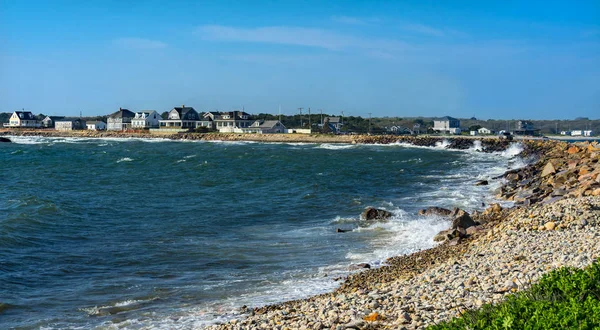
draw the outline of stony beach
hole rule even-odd
[[[387,265],[376,269],[366,269],[350,276],[334,292],[296,301],[246,310],[242,317],[224,324],[212,325],[209,329],[420,329],[460,315],[468,309],[476,309],[484,304],[500,302],[509,294],[528,288],[544,274],[554,269],[566,266],[583,268],[600,257],[600,234],[597,229],[600,217],[600,146],[596,143],[584,143],[568,144],[563,142],[525,141],[526,147],[523,156],[537,158],[536,162],[519,170],[511,171],[496,179],[506,182],[498,192],[498,197],[515,201],[515,207],[504,209],[496,203],[481,213],[475,212],[469,215],[474,224],[466,228],[452,228],[442,236],[443,243],[431,249],[388,259]]]

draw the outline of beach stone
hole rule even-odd
[[[474,185],[478,186],[482,186],[487,185],[490,183],[486,180],[481,180],[475,183],[477,184]]]
[[[392,215],[392,213],[388,211],[371,207],[367,207],[361,214],[361,218],[365,220],[384,220],[389,219]]]
[[[357,263],[359,264],[354,264],[349,266],[349,270],[369,269],[371,268],[370,264],[366,263]]]
[[[541,175],[543,177],[549,176],[548,175],[556,173],[556,171],[554,165],[550,162],[548,162],[544,168]]]
[[[462,212],[457,212],[456,215],[453,220],[452,224],[452,228],[455,229],[459,227],[465,229],[466,229],[472,226],[473,226],[477,225],[467,212],[460,210]]]
[[[546,222],[548,223],[544,224],[544,228],[547,230],[554,230],[556,226],[555,222]]]
[[[430,207],[426,209],[419,210],[419,215],[423,215],[428,216],[433,215],[442,216],[446,216],[450,215],[453,211],[444,208],[438,207]]]

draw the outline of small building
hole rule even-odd
[[[477,130],[478,133],[482,135],[489,135],[494,133],[493,131],[487,128],[483,127]]]
[[[57,120],[61,120],[65,118],[64,116],[46,116],[41,122],[41,127],[44,128],[53,128],[55,127],[55,123]]]
[[[26,111],[14,111],[10,118],[8,123],[4,123],[3,127],[14,128],[40,128],[41,124],[30,111]]]
[[[200,121],[200,116],[196,110],[192,107],[186,107],[184,104],[180,107],[175,107],[169,111],[167,119],[159,120],[159,126],[161,129],[190,130],[196,128],[198,121]]]
[[[93,130],[97,131],[102,130],[106,130],[107,126],[105,125],[107,124],[102,121],[89,121],[85,123],[88,130]]]
[[[278,120],[270,120],[264,121],[256,120],[250,127],[242,129],[244,132],[249,133],[267,134],[282,133],[286,133],[286,127]]]
[[[537,135],[537,133],[541,130],[539,129],[535,129],[534,126],[533,122],[529,121],[519,120],[516,124],[516,128],[513,132],[513,134],[518,135]]]
[[[159,128],[159,122],[162,118],[156,111],[152,110],[145,110],[143,111],[136,112],[134,118],[131,119],[131,128],[135,129]]]
[[[63,119],[55,121],[55,129],[59,131],[60,131],[83,130],[87,128],[86,123],[83,119],[79,118],[63,118]]]
[[[478,131],[476,130],[472,130],[471,132],[470,130],[470,135],[472,136],[476,136],[478,135]]]
[[[570,135],[571,135],[571,132],[569,131],[561,131],[560,134],[561,135],[565,136]]]
[[[127,129],[131,127],[131,120],[136,116],[133,112],[127,109],[120,108],[119,110],[109,115],[107,119],[107,130],[121,131]]]
[[[591,130],[584,130],[583,133],[584,136],[588,137],[593,135],[593,131]]]
[[[460,123],[461,122],[457,119],[449,116],[445,116],[440,118],[434,119],[434,125],[433,130],[437,132],[451,134],[461,134]]]

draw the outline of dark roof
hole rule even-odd
[[[109,115],[109,118],[124,118],[129,117],[131,118],[135,117],[135,113],[127,109],[124,109],[120,108],[119,110]]]
[[[232,111],[228,112],[222,112],[217,114],[219,115],[215,115],[215,120],[246,120],[250,120],[251,115],[243,111]],[[224,118],[222,117],[226,115],[230,117],[226,119]],[[248,118],[244,119],[242,117],[242,116],[246,116]]]
[[[35,119],[35,116],[31,113],[33,112],[27,111],[15,111],[15,112],[19,117],[20,119],[31,120]]]
[[[446,121],[459,120],[453,117],[447,116],[443,116],[445,117],[435,118],[435,120],[440,121],[444,121],[448,120]]]
[[[87,122],[86,123],[86,124],[95,125],[100,124],[98,123],[107,124],[102,121],[89,121]]]

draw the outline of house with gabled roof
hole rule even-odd
[[[46,116],[41,122],[41,127],[46,128],[54,128],[55,126],[55,122],[57,121],[66,118],[63,116]]]
[[[143,111],[136,112],[134,118],[131,119],[131,128],[135,129],[159,128],[159,122],[163,118],[156,111],[152,110],[141,110]]]
[[[233,132],[239,129],[248,128],[256,121],[252,119],[251,115],[243,111],[235,111],[227,112],[221,112],[217,113],[213,112],[206,113],[206,115],[212,119],[214,128],[222,132]]]
[[[109,115],[107,119],[107,130],[113,130],[120,131],[125,130],[131,127],[131,120],[135,117],[135,113],[127,109],[119,108],[119,110]]]
[[[197,127],[197,122],[201,120],[200,116],[196,110],[192,107],[187,107],[183,105],[180,107],[175,107],[169,111],[167,119],[162,119],[158,121],[161,129],[190,130]]]
[[[278,120],[256,120],[253,124],[246,128],[242,128],[242,131],[245,133],[271,134],[278,133],[286,133],[286,127]]]
[[[102,121],[87,121],[86,124],[87,129],[90,130],[98,131],[101,130],[106,130],[106,123],[105,123]]]
[[[40,128],[41,124],[35,117],[32,112],[23,110],[21,111],[14,111],[10,118],[9,117],[9,122],[4,124],[3,127],[14,128]]]

